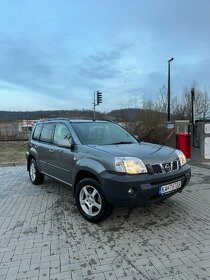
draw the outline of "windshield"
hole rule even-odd
[[[138,143],[138,141],[131,135],[128,132],[118,125],[110,122],[88,122],[86,123],[72,123],[72,125],[76,133],[82,144],[87,145],[89,144],[94,145],[108,145],[123,144],[127,144]]]

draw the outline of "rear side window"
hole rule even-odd
[[[41,135],[40,140],[44,142],[51,143],[52,141],[52,136],[54,128],[54,124],[52,123],[47,123],[46,125],[45,123],[41,132]]]
[[[33,137],[34,140],[39,140],[41,131],[43,126],[43,124],[37,124],[34,130]]]

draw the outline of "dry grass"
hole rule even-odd
[[[0,144],[0,164],[11,163],[16,163],[25,162],[26,160],[25,151],[26,153],[27,145],[27,141],[1,141]]]

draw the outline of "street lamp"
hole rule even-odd
[[[172,56],[172,58],[168,60],[168,123],[170,123],[170,64],[173,60],[174,59]]]

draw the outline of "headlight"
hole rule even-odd
[[[115,170],[118,172],[124,173],[133,174],[147,173],[147,169],[143,162],[140,159],[131,157],[118,157],[116,158],[115,159]]]
[[[176,153],[179,158],[181,166],[185,165],[186,163],[186,158],[183,152],[179,150],[174,151],[176,152]]]

